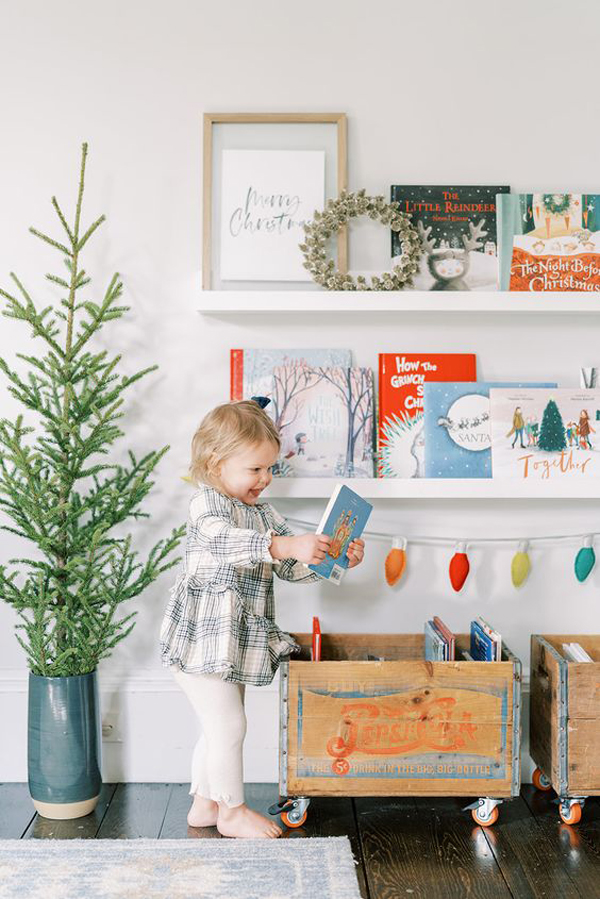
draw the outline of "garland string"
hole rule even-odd
[[[588,531],[583,533],[526,537],[519,536],[503,537],[476,538],[472,539],[451,537],[427,536],[407,536],[406,538],[409,543],[416,545],[429,545],[454,546],[457,542],[466,543],[470,545],[502,543],[512,544],[521,542],[536,543],[549,542],[553,543],[568,542],[579,542],[585,538],[600,536],[600,532]],[[362,535],[388,542],[393,541],[399,532],[391,533],[365,530]],[[314,532],[318,524],[291,516],[285,516],[288,521]]]

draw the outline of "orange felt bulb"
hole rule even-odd
[[[407,541],[403,538],[394,538],[392,548],[388,554],[385,561],[385,574],[388,585],[393,586],[399,582],[404,573],[406,566],[406,549]]]
[[[453,588],[457,593],[461,590],[468,576],[470,570],[470,566],[466,551],[466,544],[462,543],[457,545],[455,553],[450,561],[449,572],[450,580]]]

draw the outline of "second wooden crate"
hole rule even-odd
[[[600,795],[600,635],[556,635],[532,635],[531,644],[530,754],[538,767],[532,780],[538,789],[554,789],[560,798],[559,813],[564,823],[575,824],[581,819],[582,809],[586,796]],[[573,663],[564,658],[562,643],[579,642],[593,659],[592,663]]]

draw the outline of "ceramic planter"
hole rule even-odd
[[[30,793],[36,810],[41,816],[54,819],[74,819],[91,813],[97,804],[101,787],[101,720],[96,671],[81,676],[48,677],[29,674],[28,720],[28,780]]]

